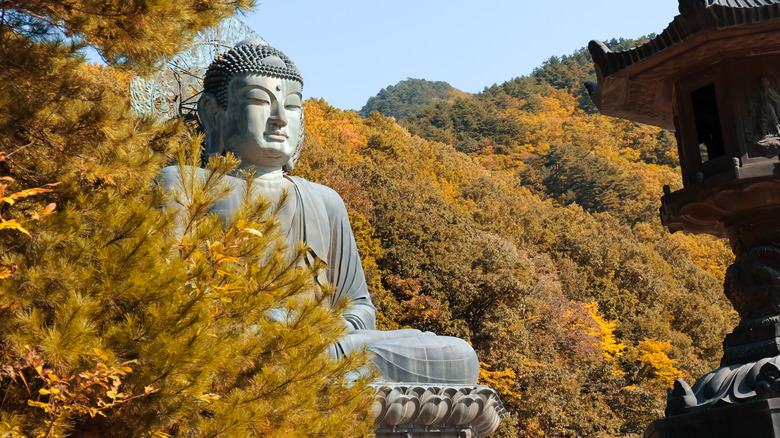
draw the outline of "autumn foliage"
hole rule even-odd
[[[735,320],[721,292],[722,275],[733,256],[723,242],[713,238],[667,234],[656,215],[663,184],[680,187],[672,133],[660,129],[596,115],[564,87],[557,87],[538,75],[487,88],[483,93],[430,103],[397,122],[376,112],[366,118],[331,107],[321,99],[306,102],[308,136],[297,174],[330,185],[344,197],[351,215],[358,218],[358,247],[369,263],[368,279],[384,328],[416,327],[465,338],[475,347],[483,364],[480,380],[498,389],[510,413],[498,436],[639,437],[652,420],[662,417],[667,391],[675,377],[692,380],[717,366],[722,338]]]
[[[91,16],[65,2],[15,2],[0,23],[0,220],[0,436],[116,436],[360,436],[370,434],[371,391],[366,377],[348,385],[346,376],[366,363],[361,353],[334,362],[323,350],[345,332],[338,312],[323,305],[331,291],[315,287],[312,277],[323,266],[299,267],[304,248],[287,248],[265,202],[252,200],[227,224],[207,212],[220,193],[217,177],[235,168],[237,161],[227,156],[206,163],[214,179],[185,182],[186,193],[162,194],[154,180],[159,169],[169,164],[199,165],[200,137],[180,121],[155,121],[134,116],[122,86],[132,74],[147,71],[199,29],[249,5],[242,1],[164,1],[147,8],[140,2],[80,2],[102,12]],[[365,118],[314,99],[305,103],[307,139],[296,174],[334,188],[345,199],[381,328],[415,327],[464,338],[473,344],[483,364],[479,380],[500,392],[509,414],[498,436],[541,437],[636,437],[663,412],[666,391],[677,376],[692,380],[717,366],[723,335],[735,321],[719,289],[731,252],[717,239],[665,233],[656,214],[662,186],[681,187],[671,132],[597,115],[577,85],[592,75],[585,54],[551,59],[530,76],[517,78],[475,95],[418,91],[426,81],[385,90],[433,96],[431,104],[402,108],[404,99],[391,100],[400,121],[373,112]],[[76,51],[86,42],[96,45],[110,66],[87,66]],[[173,204],[183,209],[189,227],[178,233]],[[268,313],[285,308],[290,318],[275,322]]]

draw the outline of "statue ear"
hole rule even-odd
[[[205,157],[223,154],[224,150],[222,131],[225,110],[221,108],[217,99],[213,93],[203,92],[197,103],[197,111],[198,117],[205,134]]]
[[[299,135],[297,141],[296,147],[292,156],[288,162],[283,166],[282,170],[288,174],[292,172],[296,163],[300,156],[304,141],[305,135],[305,122],[304,111],[301,107],[300,125],[299,130]]]

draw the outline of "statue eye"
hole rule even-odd
[[[267,94],[261,90],[257,89],[253,89],[244,93],[244,98],[253,102],[253,103],[264,104],[270,103],[270,100]]]
[[[302,106],[301,107],[301,102],[299,97],[297,95],[293,95],[293,96],[288,97],[285,102],[285,109],[290,110],[300,110]]]

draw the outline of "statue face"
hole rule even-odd
[[[302,96],[300,83],[296,81],[271,77],[250,73],[237,75],[230,84],[226,114],[225,146],[226,150],[232,152],[242,159],[244,165],[256,166],[264,171],[271,171],[279,169],[290,160],[296,149],[301,126]]]

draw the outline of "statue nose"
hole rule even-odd
[[[277,127],[284,127],[288,124],[284,109],[285,108],[281,105],[276,104],[274,109],[268,121],[273,125]]]

